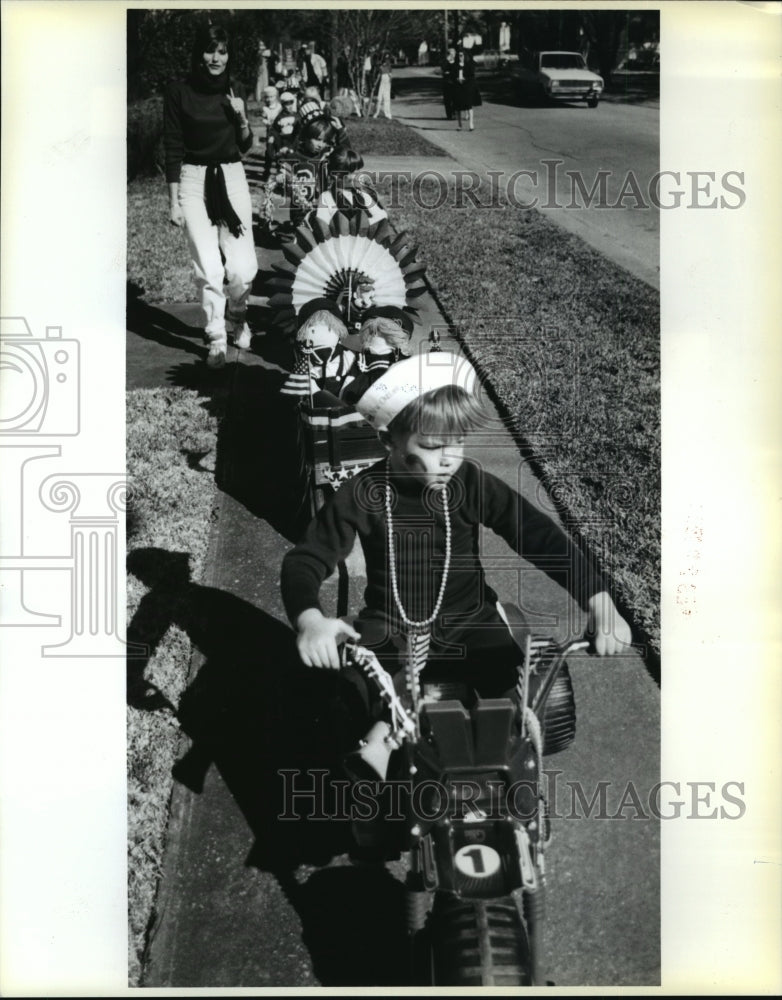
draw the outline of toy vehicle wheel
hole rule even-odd
[[[564,664],[552,688],[546,703],[543,723],[544,727],[543,756],[556,753],[564,749],[574,741],[576,730],[576,711],[574,691],[568,667]]]
[[[597,108],[599,101],[599,99],[595,97],[587,98],[587,106],[590,108]]]
[[[432,985],[469,987],[478,986],[532,986],[530,947],[516,904],[509,897],[486,900],[463,900],[438,896],[428,926],[431,955]]]

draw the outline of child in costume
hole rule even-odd
[[[380,207],[377,196],[368,185],[360,182],[356,175],[364,166],[363,157],[350,147],[336,148],[331,153],[328,163],[328,184],[321,194],[315,216],[326,224],[330,223],[335,212],[339,211],[349,218],[362,211],[371,225],[387,218],[387,213]]]
[[[261,121],[267,128],[272,125],[276,118],[283,110],[279,92],[276,87],[270,85],[264,88],[262,94]]]
[[[348,333],[338,306],[328,298],[316,298],[306,303],[298,313],[299,328],[296,336],[294,369],[280,390],[285,396],[314,397],[318,402],[333,399],[337,406],[340,392],[353,366],[355,353],[345,349],[342,343]]]
[[[298,98],[296,93],[290,90],[286,90],[281,93],[279,98],[284,111],[289,114],[298,114]]]
[[[300,124],[302,128],[314,122],[321,121],[330,125],[334,133],[333,147],[337,149],[349,148],[349,141],[346,128],[342,119],[332,113],[329,107],[317,97],[310,96],[311,87],[307,89],[297,111]]]
[[[294,154],[297,139],[298,121],[296,114],[287,112],[283,107],[269,127],[267,132],[263,179],[265,181],[273,181],[276,174],[281,168],[281,163],[287,158]]]
[[[341,398],[346,403],[355,404],[377,379],[393,364],[409,356],[411,352],[410,341],[414,326],[412,318],[402,309],[395,306],[381,306],[370,308],[364,316],[360,330],[361,350],[356,356],[350,379],[343,388]]]
[[[393,366],[358,400],[357,409],[376,428],[389,456],[343,484],[318,513],[299,542],[282,561],[281,589],[286,611],[296,631],[298,651],[305,666],[339,669],[338,642],[351,638],[372,649],[387,671],[400,676],[411,636],[426,631],[429,643],[422,683],[434,675],[468,681],[483,698],[509,694],[516,684],[519,652],[497,607],[497,596],[487,584],[479,555],[479,526],[489,527],[526,559],[553,577],[552,560],[568,567],[567,589],[588,613],[598,655],[619,653],[630,640],[630,628],[617,612],[603,578],[574,542],[545,514],[495,476],[464,456],[465,437],[484,420],[475,393],[477,374],[465,359],[443,351],[406,359]],[[353,626],[324,614],[318,601],[321,584],[349,554],[358,536],[366,563],[365,605]],[[380,703],[357,672],[344,672],[361,697],[368,732],[358,758],[377,769],[389,730]]]
[[[321,192],[327,184],[328,172],[328,161],[336,140],[336,132],[327,120],[320,117],[299,126],[293,150],[278,159],[284,176],[286,188],[290,194],[291,203],[290,222],[294,227],[302,223],[308,212],[316,206]]]

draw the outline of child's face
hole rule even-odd
[[[328,148],[328,144],[325,140],[312,138],[305,142],[305,150],[312,155],[316,155],[323,152]]]
[[[362,309],[367,309],[374,304],[375,296],[374,287],[371,285],[364,286],[360,285],[354,294],[354,303],[357,308]]]
[[[423,485],[445,485],[458,470],[463,462],[465,441],[463,436],[425,434],[415,431],[405,435],[392,435],[389,440],[389,452],[392,471],[412,473]]]
[[[313,354],[320,363],[327,363],[332,357],[339,341],[338,334],[326,324],[321,322],[307,324],[297,335],[297,340],[305,349]]]
[[[367,353],[378,355],[392,354],[393,348],[382,335],[376,333],[365,338],[362,344],[362,349]]]

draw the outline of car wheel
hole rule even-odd
[[[587,106],[590,108],[595,108],[598,106],[599,100],[597,97],[587,98]]]

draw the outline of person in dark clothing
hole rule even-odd
[[[443,101],[447,120],[452,120],[454,113],[454,91],[456,83],[456,49],[452,47],[448,49],[446,58],[442,64],[443,94]]]
[[[241,157],[253,144],[241,89],[230,77],[228,36],[222,28],[212,25],[197,32],[191,59],[191,71],[186,80],[169,85],[164,96],[164,130],[165,170],[169,191],[169,216],[171,224],[185,228],[205,316],[205,337],[209,347],[207,362],[213,368],[225,364],[227,341],[226,318],[233,329],[235,346],[245,349],[251,345],[251,333],[246,321],[248,297],[257,266],[252,229],[252,203]],[[227,318],[224,281],[227,285]]]
[[[297,132],[295,146],[279,158],[278,165],[283,174],[286,190],[290,197],[290,226],[295,228],[304,220],[308,213],[317,207],[321,193],[327,187],[329,158],[336,146],[338,136],[337,129],[325,117],[318,117],[300,126]],[[278,230],[281,236],[288,230]]]
[[[343,96],[347,96],[350,91],[354,89],[354,85],[349,63],[350,49],[349,45],[345,47],[338,57],[336,69],[338,93]]]
[[[519,653],[497,606],[497,596],[486,581],[479,554],[480,525],[491,528],[524,558],[553,576],[552,561],[568,566],[567,587],[588,613],[598,655],[618,653],[630,642],[630,628],[617,612],[603,578],[574,542],[547,516],[509,486],[464,457],[465,436],[483,422],[474,392],[478,377],[466,359],[440,351],[435,365],[415,356],[391,366],[356,403],[358,411],[376,428],[389,456],[342,485],[319,512],[300,542],[284,557],[280,584],[286,611],[296,631],[299,654],[306,666],[339,669],[338,641],[354,638],[373,650],[388,673],[401,674],[404,653],[411,655],[410,636],[427,629],[430,642],[421,682],[433,674],[469,681],[483,697],[499,697],[515,686]],[[365,605],[354,626],[323,614],[319,600],[320,585],[350,552],[358,536],[366,563]],[[366,725],[374,723],[367,738],[367,758],[375,758],[389,731],[378,699],[369,692],[361,674],[348,675],[364,703]]]
[[[466,115],[469,130],[474,130],[473,108],[482,105],[482,99],[475,81],[475,65],[472,55],[460,48],[456,56],[456,61],[453,73],[454,86],[453,95],[453,107],[457,115],[458,129],[462,129],[462,116]]]
[[[358,96],[350,65],[351,48],[347,44],[338,57],[336,69],[337,79],[337,95],[348,98],[352,102],[354,113],[360,118],[363,114],[360,100]]]

